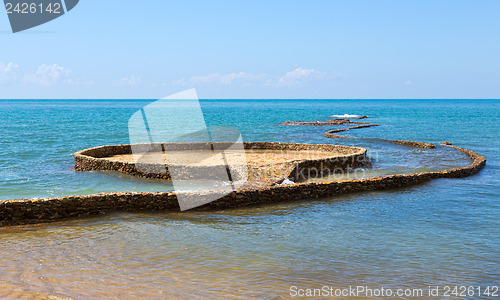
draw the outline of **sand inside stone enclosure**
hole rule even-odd
[[[243,150],[226,150],[223,156],[221,152],[214,154],[207,151],[166,151],[165,153],[155,152],[139,155],[135,158],[140,158],[140,162],[145,163],[186,164],[194,166],[213,166],[225,164],[225,161],[230,164],[243,164],[247,163],[251,165],[261,165],[278,164],[301,160],[313,160],[334,158],[347,154],[342,152],[334,151],[300,150],[301,151],[287,150],[250,149]],[[134,154],[122,154],[103,158],[107,160],[130,163],[135,163]]]

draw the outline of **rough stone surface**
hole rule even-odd
[[[349,119],[330,119],[332,120],[324,121],[287,121],[280,124],[278,125],[294,125],[313,126],[317,126],[334,125],[338,125],[351,123]]]
[[[311,157],[305,158],[299,158],[290,162],[280,163],[270,163],[247,166],[248,180],[254,182],[262,182],[267,184],[271,184],[288,177],[295,181],[299,180],[292,174],[300,174],[302,169],[322,169],[326,168],[332,170],[336,169],[345,170],[350,167],[363,165],[366,161],[366,149],[357,147],[317,144],[276,143],[270,142],[255,142],[251,143],[244,143],[244,148],[254,150],[291,151],[314,151],[318,153],[333,153],[329,158],[319,154],[316,158],[312,152]],[[130,154],[133,148],[129,145],[111,145],[93,148],[80,151],[74,154],[76,171],[89,171],[104,170],[117,171],[141,177],[171,180],[171,177],[165,164],[141,164],[141,168],[137,168],[134,162],[117,161],[105,158],[117,155]],[[198,147],[198,144],[164,144],[163,147],[168,147],[171,149],[192,149],[193,146]],[[224,169],[222,173],[225,174],[225,170],[226,166],[219,166]],[[186,171],[190,171],[189,167],[186,167]],[[192,169],[190,170],[195,172],[198,170]]]
[[[364,124],[366,125],[361,125],[350,127],[338,129],[333,130],[326,132],[329,133],[336,133],[344,131],[346,131],[354,129],[369,128],[367,127],[381,126],[378,124]]]

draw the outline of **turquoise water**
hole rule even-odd
[[[325,139],[323,133],[330,127],[278,126],[282,122],[288,120],[326,120],[331,115],[341,113],[367,114],[371,117],[367,121],[379,123],[383,126],[350,131],[346,134],[352,136],[415,140],[437,143],[448,139],[458,145],[479,150],[497,140],[492,138],[496,131],[498,103],[494,101],[475,103],[456,101],[413,101],[410,106],[407,101],[394,102],[380,101],[315,101],[313,105],[307,101],[259,101],[204,101],[202,105],[208,125],[234,126],[241,130],[244,141],[272,141],[306,143],[332,143],[367,147],[377,161],[373,169],[367,171],[367,176],[422,171],[434,168],[440,170],[469,163],[464,155],[442,146],[437,150],[414,149],[372,140]],[[0,101],[0,199],[32,198],[119,191],[168,191],[172,189],[171,185],[152,180],[143,180],[116,173],[77,173],[73,171],[73,153],[83,149],[103,145],[128,143],[128,119],[136,111],[152,101]]]
[[[443,147],[433,150],[410,148],[370,139],[327,139],[322,135],[329,127],[278,126],[283,121],[305,120],[325,120],[333,114],[364,114],[370,117],[367,121],[383,125],[344,133],[349,136],[409,140],[437,143],[447,141],[487,156],[487,165],[478,175],[462,179],[439,179],[416,186],[388,191],[365,192],[324,199],[206,213],[114,214],[109,216],[15,229],[0,229],[0,267],[0,291],[14,291],[14,295],[36,295],[45,297],[96,298],[111,298],[119,292],[124,297],[154,297],[216,298],[289,296],[290,285],[308,288],[330,285],[341,288],[353,285],[424,288],[430,285],[500,285],[500,138],[500,100],[329,100],[307,101],[294,100],[216,101],[202,101],[208,125],[234,126],[239,128],[245,141],[269,141],[355,145],[368,148],[374,161],[373,168],[366,170],[366,176],[443,169],[469,164],[464,154]],[[127,121],[132,114],[151,101],[0,101],[0,200],[117,191],[166,191],[172,188],[163,182],[139,179],[119,174],[98,172],[78,173],[72,171],[74,152],[94,146],[128,143]]]

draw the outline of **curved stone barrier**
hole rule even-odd
[[[308,158],[300,157],[284,163],[265,163],[254,165],[248,165],[248,181],[259,182],[270,185],[286,178],[296,179],[293,174],[303,174],[304,169],[313,169],[345,170],[348,168],[365,164],[367,160],[366,155],[367,150],[363,148],[347,146],[318,144],[279,143],[271,142],[243,142],[244,149],[254,150],[289,151],[314,151],[318,153],[332,153],[331,157],[316,156],[312,152]],[[141,164],[141,168],[137,168],[134,162],[111,160],[107,158],[117,155],[131,154],[132,150],[131,145],[108,145],[80,151],[74,154],[76,171],[116,171],[142,177],[171,180],[166,164]],[[151,148],[169,150],[190,150],[194,148],[207,149],[207,143],[178,143],[176,144],[156,144],[156,146],[144,145]],[[225,175],[225,166],[221,166],[224,170]]]
[[[351,137],[339,135],[334,134],[334,133],[348,130],[352,129],[367,128],[365,127],[380,126],[377,124],[375,124],[370,126],[368,125],[357,126],[343,129],[332,130],[327,132],[325,132],[325,137],[328,138],[333,138],[356,139],[369,139],[382,141],[389,142],[395,144],[419,148],[426,148],[433,149],[437,147],[433,144],[429,143],[412,141],[400,140],[395,140],[376,138],[363,138]]]
[[[394,140],[378,138],[367,138],[349,137],[335,134],[331,133],[335,131],[327,131],[329,132],[325,132],[325,137],[328,138],[334,138],[355,139],[366,139],[382,141],[405,146],[420,148],[422,148],[433,149],[437,147],[434,144],[430,143],[420,142],[414,141],[398,140]],[[363,127],[356,127],[359,128],[365,128]],[[368,127],[372,127],[370,126],[365,126]],[[342,131],[346,131],[344,130],[339,130]],[[352,129],[354,128],[350,128],[348,129]]]
[[[332,120],[324,121],[288,121],[278,124],[281,125],[304,126],[322,126],[333,125],[352,124],[368,124],[376,126],[379,126],[376,124],[374,124],[366,122],[350,121],[349,119],[330,119]],[[364,118],[368,118],[365,116],[356,119]]]
[[[278,125],[292,125],[315,126],[331,125],[354,124],[361,124],[361,125],[343,128],[328,131],[324,134],[326,138],[332,138],[355,139],[362,139],[355,137],[351,137],[335,134],[337,133],[354,129],[359,129],[371,127],[380,126],[380,124],[371,123],[365,122],[360,122],[350,121],[350,119],[334,119],[323,122],[319,121],[312,122],[300,121],[287,121]],[[374,139],[378,140],[411,147],[424,148],[436,148],[435,144],[421,142],[400,140],[395,140],[376,138],[362,138],[365,139]],[[362,116],[354,119],[366,119],[368,116]]]
[[[371,124],[371,123],[369,124],[361,125],[350,127],[338,129],[328,131],[327,133],[332,134],[332,133],[336,133],[344,131],[346,131],[354,129],[369,128],[367,127],[381,126],[378,124]]]
[[[399,140],[379,139],[377,140],[385,141],[400,145],[409,146],[409,147],[424,148],[433,149],[437,147],[435,145],[431,143],[419,142],[413,141]]]
[[[472,175],[480,171],[486,163],[486,158],[473,151],[444,143],[440,145],[451,147],[466,154],[473,161],[468,166],[437,172],[430,172],[381,176],[364,179],[314,183],[308,182],[293,184],[241,189],[213,202],[197,208],[196,210],[224,209],[269,203],[326,197],[346,193],[373,190],[381,190],[412,185],[438,178],[458,178]],[[102,214],[119,211],[127,212],[136,211],[179,211],[175,192],[155,193],[145,193],[125,192],[123,193],[107,193],[84,196],[73,196],[24,200],[8,200],[0,202],[0,226],[29,224],[55,221],[70,218]]]

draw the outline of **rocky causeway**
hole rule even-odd
[[[363,148],[333,145],[257,142],[255,143],[243,143],[247,180],[247,184],[215,201],[196,208],[194,210],[205,210],[224,209],[278,202],[327,197],[347,193],[371,190],[382,190],[412,185],[438,178],[457,178],[470,176],[480,171],[486,163],[486,158],[473,151],[456,146],[448,142],[441,143],[442,146],[450,147],[467,155],[471,161],[467,166],[436,172],[388,175],[362,179],[322,182],[307,182],[296,174],[311,174],[311,170],[325,169],[335,172],[370,165],[366,155],[367,150]],[[179,210],[176,192],[141,193],[137,192],[117,192],[80,196],[67,196],[63,197],[10,200],[0,201],[0,226],[21,225],[56,221],[69,218],[82,217],[119,211],[146,211]],[[136,167],[131,145],[118,145],[102,146],[85,150],[75,153],[75,171],[93,171],[108,170],[121,172],[137,176],[170,180],[167,163],[178,163],[193,151],[193,143],[189,144],[164,144],[163,149],[174,155],[162,157],[155,163],[149,163],[146,169]],[[383,140],[410,147],[435,148],[433,144],[411,141]],[[333,126],[352,123],[343,119],[339,122],[331,120],[321,126]],[[217,158],[210,158],[204,163],[211,168],[219,165]],[[227,152],[229,159],[233,156],[242,157],[241,150]],[[308,125],[319,126],[316,121],[311,124],[293,124],[286,122],[281,125]],[[202,193],[213,193],[209,191]]]

